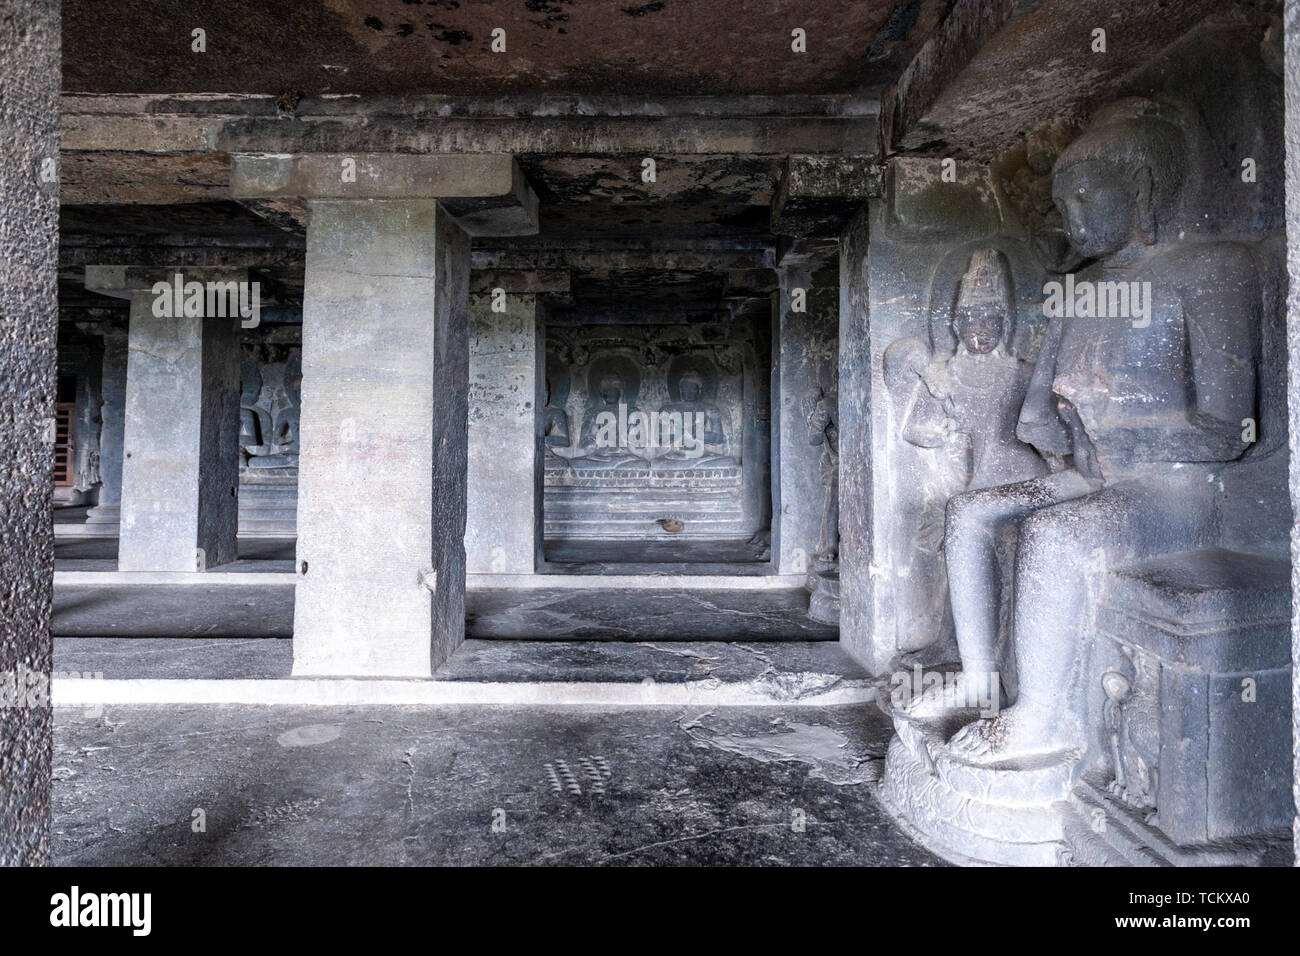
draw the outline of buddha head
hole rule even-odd
[[[699,375],[693,372],[688,372],[681,377],[679,384],[679,394],[683,402],[692,404],[698,401],[702,387],[702,381]]]
[[[1063,152],[1054,168],[1052,197],[1064,220],[1066,239],[1077,252],[1089,258],[1111,255],[1137,243],[1155,244],[1159,228],[1172,218],[1183,181],[1183,158],[1187,145],[1169,110],[1150,100],[1132,99],[1118,102],[1100,112],[1088,129]]]
[[[601,377],[599,385],[599,392],[601,400],[605,405],[612,406],[618,404],[623,392],[622,380],[616,375],[611,374]]]

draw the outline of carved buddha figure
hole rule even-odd
[[[627,423],[634,420],[634,410],[628,408],[625,402],[625,388],[620,375],[610,372],[599,379],[596,401],[590,402],[583,416],[578,446],[570,457],[571,463],[575,468],[596,469],[609,469],[644,464],[644,460],[632,449],[645,446],[648,442],[635,426]]]
[[[239,439],[241,463],[247,465],[253,457],[260,453],[266,436],[271,433],[272,423],[269,412],[258,404],[263,387],[263,382],[258,362],[253,357],[244,357],[241,362],[240,432]]]
[[[728,455],[727,437],[718,405],[702,400],[703,381],[698,372],[688,371],[681,375],[677,385],[679,400],[664,404],[659,413],[658,421],[660,430],[659,445],[664,450],[655,461],[657,467],[680,469],[707,467],[734,466],[737,461]]]
[[[953,755],[979,764],[1078,751],[1085,741],[1079,661],[1087,658],[1089,570],[1132,563],[1155,555],[1214,546],[1220,533],[1217,476],[1245,451],[1241,421],[1256,417],[1256,368],[1261,295],[1259,278],[1248,250],[1236,243],[1180,240],[1177,227],[1188,146],[1179,116],[1148,100],[1129,100],[1105,110],[1061,156],[1054,170],[1053,194],[1072,246],[1090,261],[1074,283],[1150,283],[1149,313],[1140,321],[1084,309],[1052,318],[1019,418],[1018,436],[1058,463],[1059,471],[1027,481],[958,494],[948,502],[945,541],[953,614],[968,699],[998,679],[995,646],[1002,602],[1011,602],[1011,638],[1020,688],[1014,704],[997,715],[966,724],[948,743]],[[1006,590],[999,588],[996,550],[1006,528],[1014,529],[1014,581]]]

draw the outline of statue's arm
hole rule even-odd
[[[1064,318],[1056,317],[1051,320],[1027,388],[1016,429],[1016,438],[1047,455],[1063,456],[1070,453],[1068,434],[1056,410],[1053,388],[1058,353],[1064,334]]]
[[[1220,448],[1225,460],[1237,457],[1246,447],[1241,439],[1244,420],[1257,417],[1257,339],[1260,322],[1261,295],[1257,273],[1245,250],[1235,250],[1202,267],[1195,283],[1180,289],[1195,392],[1194,425],[1204,433],[1212,448]]]

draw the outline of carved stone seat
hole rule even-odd
[[[1197,844],[1288,827],[1291,817],[1290,571],[1285,561],[1216,548],[1168,555],[1104,574],[1097,603],[1098,632],[1110,642],[1099,646],[1089,689],[1093,727],[1110,727],[1114,738],[1098,748],[1109,753],[1110,773],[1129,806],[1156,810],[1150,821],[1177,844]]]

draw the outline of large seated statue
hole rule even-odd
[[[947,743],[954,759],[989,765],[1080,750],[1086,742],[1083,696],[1079,687],[1090,638],[1088,581],[1095,572],[1160,555],[1216,547],[1221,535],[1220,478],[1249,447],[1244,424],[1257,418],[1256,374],[1261,302],[1261,282],[1249,250],[1236,243],[1186,239],[1178,226],[1187,147],[1178,117],[1150,100],[1126,100],[1108,109],[1061,155],[1054,170],[1053,195],[1072,247],[1091,262],[1073,280],[1074,299],[1053,315],[1021,409],[1016,435],[1056,465],[1051,475],[957,494],[948,502],[944,543],[952,606],[966,703],[999,684],[999,623],[1008,620],[1018,685],[1013,705],[968,723]],[[1001,588],[998,547],[1009,539],[1014,547],[1014,576]],[[955,702],[933,698],[914,703],[910,713],[923,717]]]

